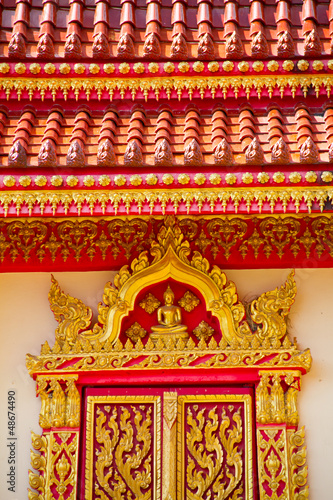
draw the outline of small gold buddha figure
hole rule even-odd
[[[152,333],[150,336],[152,340],[156,340],[160,337],[166,335],[172,335],[178,338],[188,339],[187,327],[181,324],[181,309],[173,304],[174,300],[174,294],[169,285],[163,296],[165,305],[158,308],[157,313],[158,325],[152,326]]]

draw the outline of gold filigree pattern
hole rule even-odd
[[[86,498],[113,498],[121,500],[123,498],[143,500],[159,499],[160,473],[160,452],[158,446],[160,438],[160,398],[156,396],[88,396],[86,478]],[[98,445],[94,446],[95,438]]]
[[[279,500],[290,498],[288,488],[288,468],[287,441],[286,428],[276,427],[263,428],[259,427],[257,430],[257,439],[259,479],[260,497],[263,500],[268,500],[273,498]]]
[[[204,321],[201,321],[197,327],[193,330],[194,335],[201,341],[202,339],[206,342],[207,342],[214,332],[213,328],[209,326],[209,324]]]
[[[291,255],[297,267],[299,257],[312,257],[317,259],[327,255],[327,259],[333,257],[333,217],[317,216],[315,218],[303,217],[299,219],[289,217],[242,218],[226,218],[222,220],[225,224],[221,227],[221,220],[207,216],[195,218],[179,218],[178,222],[183,234],[193,247],[197,247],[203,255],[209,257],[210,253],[227,263],[231,255],[240,266],[246,263],[245,258],[263,259],[263,263],[278,254],[282,264],[282,259]],[[87,255],[94,266],[107,258],[115,260],[119,255],[136,250],[140,251],[148,249],[152,240],[156,239],[157,229],[161,221],[159,218],[150,219],[150,225],[146,220],[142,231],[135,232],[138,228],[137,219],[130,220],[115,219],[111,229],[116,225],[116,237],[108,231],[108,221],[102,220],[98,223],[91,220],[88,227],[85,221],[66,221],[67,230],[63,231],[63,222],[25,221],[0,221],[0,262],[6,266],[17,263],[22,259],[31,265],[36,261],[41,265],[49,260],[58,264],[68,263],[70,259],[80,263]],[[234,228],[241,223],[245,226],[240,232],[235,231],[226,248],[223,239],[227,237],[224,232],[230,225]],[[79,243],[74,243],[80,233]],[[127,230],[130,221],[130,235]],[[220,226],[217,232],[216,223]],[[134,235],[138,236],[134,242]]]
[[[76,496],[77,486],[78,442],[78,432],[56,432],[52,431],[42,436],[32,433],[32,440],[33,448],[39,453],[31,452],[31,463],[34,468],[40,472],[40,476],[30,471],[29,472],[29,478],[30,486],[39,492],[39,494],[29,490],[29,500],[64,500],[65,498],[69,500],[75,500]]]
[[[161,304],[161,303],[152,293],[148,293],[145,297],[139,304],[148,314],[152,314]]]
[[[200,301],[192,292],[188,291],[186,291],[184,295],[178,302],[178,303],[186,312],[190,312],[192,311],[199,305]]]
[[[137,322],[136,322],[132,324],[130,328],[126,330],[126,334],[132,341],[136,343],[138,340],[143,338],[147,335],[147,331]]]
[[[15,207],[18,216],[27,217],[44,214],[46,206],[53,208],[46,215],[67,215],[70,207],[73,214],[80,216],[99,215],[99,207],[102,206],[102,214],[115,216],[121,211],[127,214],[141,214],[144,204],[149,206],[151,214],[160,214],[160,208],[165,216],[167,206],[171,207],[175,216],[179,211],[179,207],[182,203],[186,208],[183,214],[194,212],[200,214],[204,206],[208,203],[212,213],[224,215],[228,210],[236,214],[242,201],[246,203],[247,213],[261,214],[263,212],[280,213],[281,203],[284,211],[299,213],[301,208],[306,208],[309,214],[319,206],[322,213],[326,204],[333,198],[333,186],[313,186],[305,187],[286,187],[282,190],[278,188],[257,186],[244,188],[225,188],[208,187],[204,189],[181,187],[164,190],[154,187],[150,189],[111,190],[107,191],[96,190],[40,191],[29,190],[23,191],[7,191],[0,193],[0,210],[7,218],[11,205]],[[242,224],[238,223],[241,229],[231,228],[235,235],[230,234],[223,238],[227,259],[230,255],[229,247],[234,243],[232,238],[240,237],[243,231]],[[173,182],[171,174],[164,174],[163,178],[168,179]],[[122,175],[122,185],[126,182],[126,178]],[[113,239],[118,239],[115,233]]]
[[[179,444],[178,459],[178,490],[179,498],[187,498],[191,500],[201,500],[217,494],[219,499],[238,498],[243,494],[249,500],[253,498],[252,479],[252,461],[248,459],[251,452],[250,395],[210,395],[205,396],[179,396],[179,411],[182,417],[178,424],[178,440]]]
[[[259,98],[265,90],[270,98],[274,95],[283,97],[285,89],[290,89],[293,98],[300,88],[306,98],[311,87],[317,97],[324,90],[329,98],[333,84],[333,77],[327,74],[323,75],[305,75],[291,74],[293,75],[227,76],[173,77],[127,78],[117,78],[111,79],[105,78],[91,79],[83,77],[79,80],[72,78],[45,79],[41,78],[23,78],[19,79],[7,78],[0,78],[0,86],[5,92],[8,98],[14,90],[16,96],[20,100],[22,93],[27,92],[31,101],[36,93],[44,100],[46,94],[51,94],[54,101],[60,90],[64,99],[74,94],[76,101],[83,91],[88,101],[92,92],[96,91],[99,98],[105,91],[112,101],[114,95],[122,99],[126,98],[135,99],[143,98],[147,99],[152,89],[157,101],[163,90],[168,98],[181,99],[183,91],[187,91],[191,97],[196,88],[202,97],[206,95],[214,99],[217,89],[221,89],[224,99],[230,96],[229,91],[230,89],[236,98],[241,94],[245,94],[248,100],[253,89]],[[203,63],[196,61],[194,65]]]

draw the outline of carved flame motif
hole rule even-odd
[[[95,35],[92,48],[93,57],[105,59],[109,57],[110,53],[108,40],[105,34],[101,33],[99,33]]]
[[[26,53],[26,45],[25,40],[22,34],[18,32],[17,32],[12,35],[12,36],[8,46],[8,56],[14,58],[24,58]]]
[[[164,138],[156,145],[154,158],[155,162],[155,165],[164,166],[172,166],[173,162],[173,159],[171,149],[168,141]]]
[[[196,405],[187,406],[187,420],[188,430],[186,434],[187,460],[186,470],[187,498],[191,500],[203,500],[205,493],[208,499],[213,492],[219,500],[227,499],[233,491],[236,499],[243,491],[243,487],[240,483],[243,476],[243,463],[242,452],[239,448],[239,444],[243,441],[243,431],[241,411],[241,407],[235,408],[234,404],[227,407],[216,406],[210,410]]]
[[[143,162],[141,147],[138,142],[137,140],[133,139],[128,144],[125,152],[124,159],[124,164],[127,166],[141,166]]]
[[[69,147],[67,155],[67,165],[71,167],[84,167],[85,165],[85,159],[83,150],[80,144],[77,140],[74,140]]]
[[[233,31],[229,37],[228,37],[225,45],[226,57],[233,59],[239,59],[244,56],[243,55],[244,51],[242,42],[240,37],[236,31]]]
[[[8,158],[8,165],[11,167],[16,167],[23,168],[27,166],[27,157],[25,148],[24,148],[19,140],[17,140],[14,144],[10,150]]]
[[[126,498],[134,498],[138,500],[148,500],[152,498],[151,484],[152,480],[151,470],[152,452],[152,435],[151,431],[152,423],[152,405],[118,405],[106,405],[97,407],[96,428],[95,428],[97,444],[95,468],[96,482],[93,498],[113,498],[119,500]]]
[[[251,44],[251,53],[252,57],[263,58],[264,58],[268,57],[269,49],[267,41],[265,36],[263,32],[259,31],[253,38]]]
[[[278,42],[277,46],[278,56],[281,57],[292,57],[294,54],[295,50],[294,43],[293,39],[291,35],[288,31],[284,31],[278,34]]]
[[[42,143],[39,153],[38,158],[38,166],[41,167],[56,167],[57,159],[56,157],[56,153],[53,141],[52,140],[48,139]]]
[[[124,34],[120,36],[117,48],[117,57],[120,58],[129,59],[133,59],[135,56],[135,52],[133,40],[131,36],[127,33]]]
[[[161,53],[160,41],[156,33],[152,32],[146,38],[143,49],[143,57],[145,57],[151,59],[156,59],[160,57]]]
[[[198,166],[202,165],[203,159],[202,152],[201,154],[200,146],[196,139],[192,139],[192,140],[185,149],[184,154],[184,165]]]
[[[308,57],[314,57],[320,55],[321,55],[321,43],[320,38],[315,28],[313,30],[309,32],[305,38],[304,43],[304,55]]]
[[[107,138],[99,144],[97,155],[97,165],[101,167],[110,167],[115,165],[116,163],[116,159],[114,151],[112,142]]]
[[[279,164],[287,163],[287,164],[291,162],[290,152],[289,148],[285,142],[282,137],[278,139],[278,140],[274,145],[272,149],[271,157],[272,163]]]
[[[255,137],[249,145],[246,150],[245,155],[246,163],[249,164],[254,164],[259,165],[265,163],[264,154],[263,150],[257,138]]]
[[[82,54],[82,49],[80,37],[75,33],[71,33],[71,34],[67,36],[65,45],[64,50],[64,54],[66,58],[81,58]]]
[[[200,40],[198,46],[198,51],[197,58],[203,60],[210,59],[214,58],[215,54],[214,45],[213,39],[209,33],[204,33],[200,38]]]
[[[172,46],[171,44],[170,54],[171,58],[176,59],[187,59],[188,55],[187,44],[186,40],[183,34],[179,33],[178,33],[173,37]]]
[[[225,165],[223,166],[232,165],[233,163],[233,156],[231,148],[229,144],[225,138],[222,138],[221,140],[215,149],[214,154],[214,161],[216,165]]]
[[[37,57],[40,58],[49,59],[53,59],[54,57],[54,46],[52,37],[47,33],[44,33],[40,38],[37,47]]]
[[[300,150],[300,159],[301,163],[317,163],[319,160],[319,155],[317,147],[312,138],[309,136],[305,141],[301,147]]]

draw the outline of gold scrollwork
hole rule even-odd
[[[203,497],[208,498],[212,495],[220,500],[228,498],[240,498],[243,493],[248,500],[253,498],[251,447],[252,440],[251,435],[250,396],[222,395],[213,395],[209,396],[179,396],[179,411],[181,418],[178,423],[178,442],[179,446],[178,469],[178,490],[179,498],[187,498],[191,500],[202,500]],[[214,404],[206,407],[210,403]]]
[[[288,430],[288,450],[290,474],[290,490],[291,498],[307,499],[309,495],[308,485],[307,484],[308,468],[306,464],[306,446],[304,446],[305,437],[304,426],[297,431]]]
[[[279,340],[285,336],[287,329],[286,323],[284,319],[288,313],[291,306],[294,302],[296,294],[296,284],[294,278],[294,270],[289,275],[285,284],[279,288],[277,288],[273,291],[265,293],[251,303],[251,319],[257,324],[262,326],[258,327],[256,332],[259,338],[263,339],[268,336]]]
[[[286,433],[286,429],[281,427],[273,428],[275,427],[264,428],[258,427],[257,432],[258,464],[260,496],[260,500],[268,500],[274,498],[277,500],[290,498],[288,488],[289,483],[288,476],[287,438]]]

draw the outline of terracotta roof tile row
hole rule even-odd
[[[191,105],[183,111],[173,111],[170,107],[161,105],[158,110],[148,109],[135,104],[130,112],[112,105],[105,110],[80,106],[75,110],[67,111],[55,104],[49,112],[35,109],[28,105],[21,112],[9,111],[4,107],[0,108],[0,166],[22,167],[29,166],[51,167],[60,166],[82,167],[90,165],[109,166],[122,165],[137,167],[142,165],[177,166],[199,166],[204,164],[222,166],[238,165],[289,164],[295,162],[306,164],[333,161],[333,103],[329,103],[323,108],[310,108],[300,103],[294,108],[283,110],[273,103],[268,109],[254,110],[248,103],[237,109],[228,109],[217,104],[212,110]]]
[[[244,57],[264,58],[269,56],[290,57],[299,55],[313,57],[332,53],[333,19],[333,1],[299,0],[172,0],[68,0],[15,0],[3,0],[0,9],[0,56],[15,58],[35,57],[51,60],[55,57],[61,57],[78,59],[84,57],[103,59],[114,57],[125,59],[140,57],[151,59],[168,58],[183,60],[188,57],[202,59],[226,58],[237,59]]]

